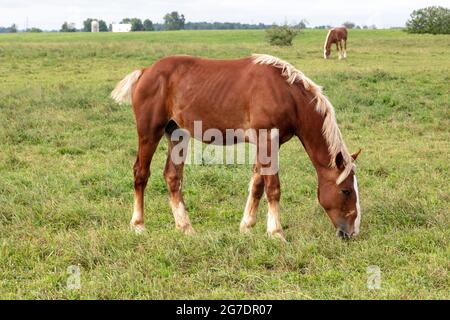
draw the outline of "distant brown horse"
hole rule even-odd
[[[339,59],[346,58],[348,53],[346,52],[347,46],[347,29],[344,27],[337,27],[329,30],[325,41],[324,48],[324,59],[328,59],[331,53],[331,48],[332,44],[336,44],[337,52],[338,50]]]
[[[296,135],[300,140],[317,172],[318,180],[318,199],[336,228],[339,236],[345,238],[358,234],[361,215],[354,161],[358,154],[350,155],[345,145],[335,119],[334,109],[319,87],[302,73],[287,62],[269,55],[254,55],[246,58],[235,60],[213,60],[188,56],[172,56],[161,59],[148,68],[132,72],[119,83],[112,93],[112,97],[119,103],[132,102],[139,140],[138,153],[134,168],[135,202],[131,225],[137,232],[144,231],[144,192],[150,173],[150,162],[159,142],[164,134],[168,137],[175,127],[183,128],[193,134],[195,121],[201,121],[205,130],[214,128],[222,132],[231,129],[277,129],[280,145]],[[248,198],[240,228],[241,232],[247,232],[255,225],[257,208],[265,191],[269,207],[266,231],[272,236],[284,239],[279,213],[280,185],[278,173],[262,174],[262,170],[268,165],[257,161],[254,167]],[[182,195],[183,163],[175,163],[170,154],[176,144],[168,138],[169,150],[164,175],[168,188],[171,206],[177,228],[188,234],[193,232]],[[260,151],[260,143],[256,141],[258,154]]]

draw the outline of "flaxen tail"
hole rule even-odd
[[[112,91],[111,96],[117,103],[122,104],[132,104],[132,93],[136,83],[139,79],[143,72],[143,70],[136,70],[129,74],[117,84],[114,90]]]

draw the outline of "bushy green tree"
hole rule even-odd
[[[9,32],[14,33],[16,33],[18,31],[17,26],[16,24],[12,24],[10,28],[9,27]]]
[[[450,34],[450,9],[442,7],[434,6],[424,8],[413,11],[409,19],[406,24],[407,32],[412,33],[420,33],[443,34]]]
[[[306,29],[308,24],[310,23],[305,19],[302,19],[295,27],[295,28],[302,29]]]
[[[35,33],[39,33],[43,32],[41,29],[34,27],[31,28],[26,31],[28,32]]]
[[[142,23],[141,19],[136,18],[132,18],[134,19],[131,19],[132,29],[132,31],[143,31],[144,29],[143,23]]]
[[[297,35],[299,31],[289,27],[289,26],[285,25],[283,26],[273,26],[269,29],[266,30],[266,37],[269,42],[271,45],[284,46],[291,46],[293,40]]]
[[[103,20],[99,20],[99,31],[102,32],[108,32],[108,27],[107,23]]]
[[[83,32],[91,32],[91,24],[93,20],[94,20],[96,19],[88,18],[87,19],[83,21]]]
[[[179,30],[184,29],[185,23],[185,18],[183,14],[180,15],[178,12],[174,11],[170,13],[167,13],[164,17],[164,21],[165,29],[168,30]]]
[[[316,29],[330,29],[333,27],[329,25],[320,25],[313,28]]]
[[[348,29],[353,29],[355,27],[355,23],[348,21],[347,21],[343,23],[344,24],[342,25]]]
[[[153,22],[151,20],[147,19],[143,21],[143,27],[144,31],[154,31],[154,29]]]
[[[76,31],[75,24],[73,23],[64,22],[60,30],[60,32],[74,32]]]

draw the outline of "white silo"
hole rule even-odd
[[[95,20],[94,19],[91,23],[91,32],[99,32],[99,22]]]

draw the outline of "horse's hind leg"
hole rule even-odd
[[[175,163],[172,158],[172,151],[175,143],[168,139],[169,146],[168,151],[168,155],[165,167],[164,173],[164,177],[168,188],[169,194],[169,198],[172,211],[175,220],[176,228],[180,230],[186,234],[191,234],[195,232],[191,225],[189,217],[186,210],[185,205],[182,194],[182,181],[183,177],[184,161],[178,164]]]
[[[132,218],[130,222],[131,227],[136,233],[140,233],[145,230],[144,223],[144,193],[150,174],[150,166],[153,155],[163,134],[162,132],[156,131],[154,133],[148,136],[144,137],[139,136],[139,142],[138,153],[134,168],[134,189],[135,193],[134,200],[134,208]]]
[[[243,217],[241,221],[240,228],[241,233],[248,233],[252,227],[256,224],[256,216],[259,203],[262,196],[264,192],[264,180],[260,173],[260,166],[257,164],[255,164],[253,170],[253,175],[250,182],[249,187],[249,193],[246,204]]]

